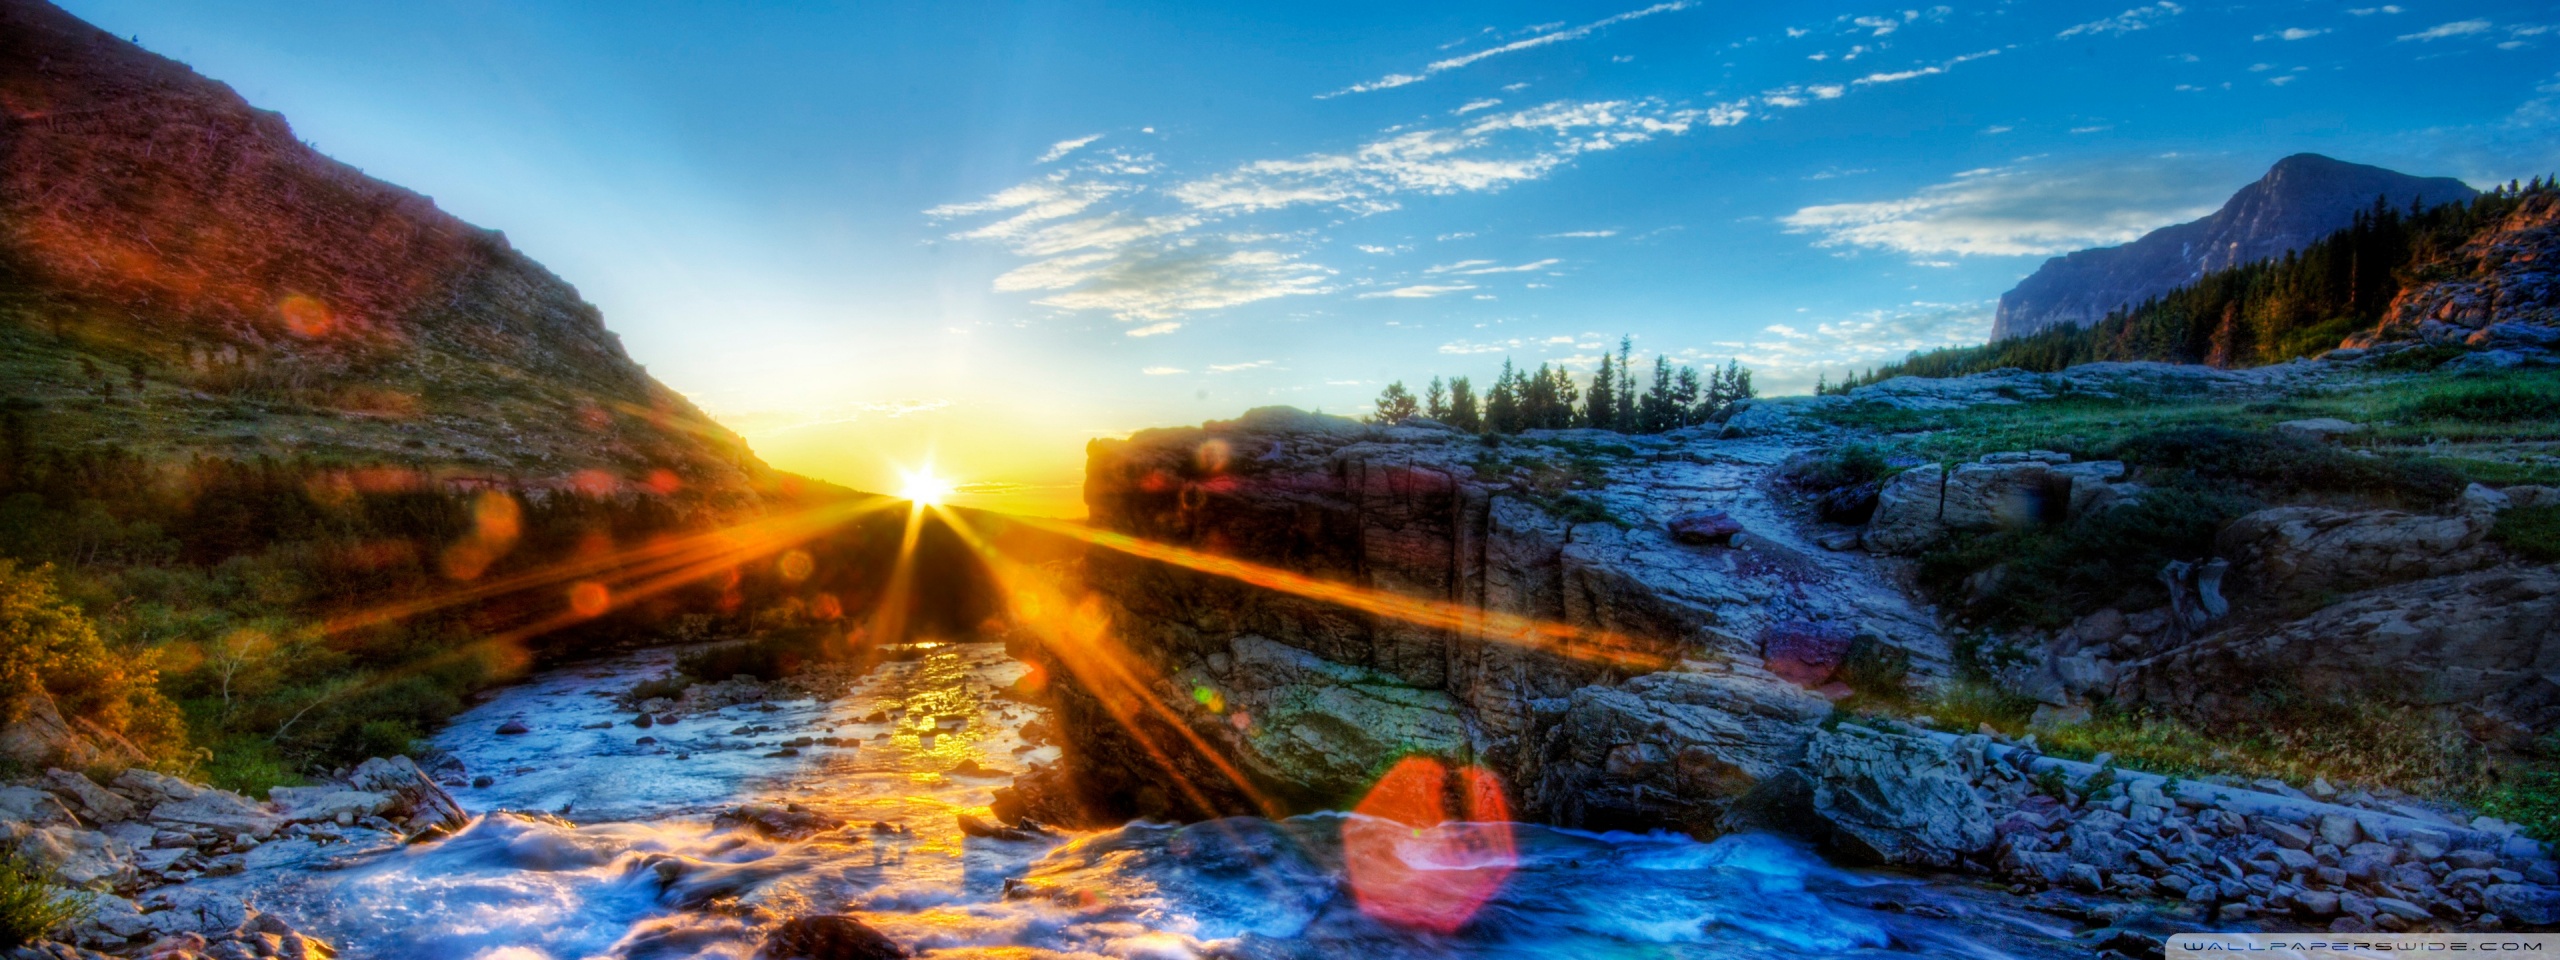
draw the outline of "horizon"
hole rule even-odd
[[[1739,360],[1774,394],[1929,348],[1982,342],[1998,295],[2047,258],[2203,216],[2281,157],[2306,152],[2484,187],[2560,168],[2560,81],[2540,52],[2560,31],[2525,5],[2286,5],[2264,10],[2114,3],[2051,9],[1892,8],[1807,18],[1678,2],[1477,7],[1439,10],[1101,11],[1012,5],[965,17],[940,8],[628,18],[603,5],[503,10],[453,3],[352,11],[288,0],[214,10],[132,0],[65,3],[67,10],[232,87],[325,152],[494,230],[577,286],[651,373],[745,436],[768,464],[859,489],[892,492],[921,467],[953,480],[961,506],[1079,516],[1085,440],[1278,405],[1358,414],[1385,384],[1554,362],[1583,373],[1619,338],[1698,367]]]

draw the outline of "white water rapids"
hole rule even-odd
[[[2090,954],[2065,921],[2025,910],[2008,895],[1972,884],[1839,869],[1780,837],[1604,834],[1508,824],[1511,852],[1496,862],[1433,862],[1429,830],[1393,845],[1413,875],[1477,891],[1445,934],[1372,917],[1344,866],[1345,814],[1127,827],[1026,842],[963,837],[955,814],[981,809],[1025,762],[1055,749],[1026,750],[1019,731],[1039,711],[993,695],[1025,669],[992,643],[967,643],[879,667],[840,700],[738,705],[641,730],[612,698],[669,667],[670,650],[565,667],[506,690],[459,718],[434,741],[492,784],[453,792],[480,819],[447,840],[353,855],[273,847],[249,873],[222,881],[356,958],[463,960],[749,958],[771,922],[810,913],[851,913],[923,956],[1080,957],[2076,957]],[[796,803],[855,824],[793,844],[712,826],[713,813],[749,799]],[[832,736],[853,746],[812,745],[778,757],[786,740]],[[533,728],[513,737],[493,732],[511,716]],[[910,831],[874,832],[875,820]]]

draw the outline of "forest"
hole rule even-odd
[[[1903,361],[1819,385],[1818,392],[1837,393],[1900,376],[1948,377],[2008,368],[2048,373],[2081,363],[2142,360],[2206,364],[2226,368],[2268,365],[2323,354],[2352,334],[2379,326],[2402,287],[2451,277],[2460,247],[2484,227],[2496,223],[2530,198],[2555,191],[2554,181],[2540,178],[2486,192],[2470,202],[2401,211],[2378,201],[2348,227],[2283,258],[2256,262],[2208,274],[2195,282],[2085,326],[2063,326],[1978,346],[1945,348],[1913,354]]]
[[[1398,424],[1418,419],[1439,423],[1467,433],[1514,434],[1527,430],[1589,428],[1636,434],[1657,433],[1724,419],[1740,401],[1756,396],[1751,371],[1733,360],[1702,375],[1693,367],[1673,365],[1667,354],[1655,356],[1649,380],[1639,380],[1632,362],[1632,338],[1622,337],[1616,355],[1604,353],[1590,381],[1579,384],[1567,368],[1543,362],[1534,372],[1517,367],[1507,358],[1492,385],[1480,395],[1469,377],[1432,378],[1419,398],[1400,380],[1389,384],[1375,401],[1371,422]]]

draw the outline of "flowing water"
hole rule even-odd
[[[667,650],[571,667],[509,689],[457,719],[435,742],[494,783],[454,792],[480,819],[445,841],[350,854],[280,843],[231,884],[356,958],[536,959],[750,957],[770,921],[811,913],[851,913],[924,955],[1031,957],[1582,957],[2089,956],[2067,921],[2026,910],[2008,895],[1972,884],[1839,869],[1780,837],[1598,834],[1517,824],[1448,824],[1428,829],[1340,814],[1124,828],[1015,841],[964,837],[955,824],[1028,761],[1055,755],[1021,737],[1038,710],[994,696],[1025,669],[994,644],[966,643],[880,666],[841,698],[733,706],[640,730],[612,698],[671,665]],[[791,802],[853,823],[795,844],[712,825],[712,814],[744,800]],[[516,717],[533,730],[509,737],[493,731]],[[824,742],[785,750],[802,735]]]

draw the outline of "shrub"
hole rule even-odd
[[[2465,484],[2462,475],[2435,462],[2358,456],[2312,440],[2210,425],[2166,428],[2135,434],[2112,445],[2105,454],[2157,473],[2186,473],[2207,482],[2238,485],[2264,500],[2287,500],[2309,493],[2363,495],[2411,506],[2430,506],[2451,500]]]
[[[10,849],[0,855],[0,950],[14,950],[86,915],[93,905],[90,897],[50,885],[47,881],[49,872],[18,850]]]
[[[157,676],[147,657],[107,648],[88,618],[54,591],[49,565],[28,569],[0,558],[0,691],[43,690],[51,695],[64,716],[82,718],[127,739],[153,759],[171,758],[183,748],[186,734],[178,712],[156,689]],[[0,721],[16,719],[26,707],[25,698],[13,696],[0,706]]]
[[[2480,808],[2486,814],[2518,824],[2529,836],[2547,843],[2560,843],[2560,731],[2544,734],[2525,752],[2519,761],[2501,773],[2496,784],[2483,792],[2480,798]]]
[[[2458,346],[2437,345],[2404,349],[2373,357],[2362,362],[2361,366],[2367,369],[2385,372],[2424,372],[2433,370],[2470,351]]]
[[[2169,561],[2210,556],[2216,533],[2232,520],[2258,506],[2251,499],[2191,481],[2153,489],[2132,502],[2082,517],[2063,527],[2033,528],[1959,538],[1921,555],[1921,584],[1945,602],[1972,602],[1966,614],[1975,621],[1997,626],[2059,626],[2090,610],[2122,601],[2129,594],[2139,597],[2136,607],[2156,602],[2156,572]],[[1982,583],[1973,577],[1996,567],[1999,572]]]
[[[2512,423],[2521,421],[2560,419],[2560,384],[2541,382],[2468,383],[2457,381],[2425,393],[2408,405],[2407,414],[2413,418],[2481,423]]]
[[[2492,539],[2508,550],[2524,558],[2538,562],[2560,562],[2560,505],[2539,505],[2539,506],[2511,508],[2501,512],[2491,534]]]
[[[255,798],[264,798],[272,787],[299,785],[306,782],[274,743],[261,736],[236,735],[221,739],[214,744],[196,772],[212,785]]]

